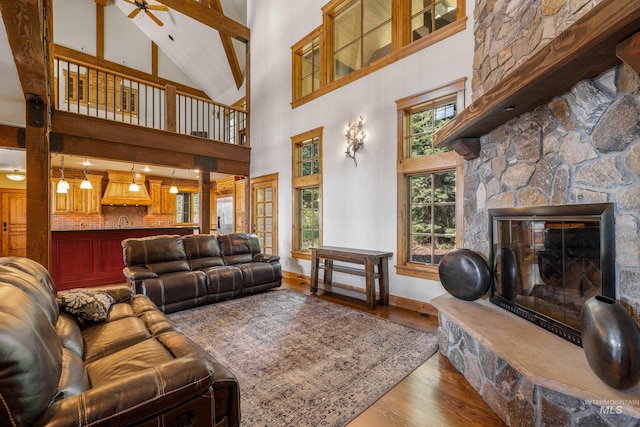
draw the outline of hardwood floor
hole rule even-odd
[[[488,427],[505,425],[482,399],[479,395],[447,359],[438,352],[350,423],[347,427],[418,427],[477,426]],[[368,310],[365,303],[350,297],[320,292],[317,297],[363,311],[412,327],[426,331],[436,331],[438,326],[437,318],[432,316],[423,316],[416,312],[392,306],[380,306],[375,310]],[[310,295],[308,282],[295,279],[283,279],[283,287]]]

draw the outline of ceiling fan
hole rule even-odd
[[[133,18],[138,15],[140,11],[144,11],[157,25],[162,26],[163,22],[158,19],[151,11],[153,10],[160,11],[168,11],[168,7],[163,5],[151,5],[145,0],[123,0],[126,2],[136,6],[137,9],[134,9],[128,16],[129,18]]]

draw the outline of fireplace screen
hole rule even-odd
[[[583,304],[591,297],[601,294],[615,299],[613,204],[590,204],[500,209],[490,209],[490,235],[492,239],[490,258],[493,274],[492,302],[580,346],[580,315]]]

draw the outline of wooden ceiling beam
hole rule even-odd
[[[632,68],[636,73],[640,74],[640,31],[617,45],[616,50],[616,56],[628,66]]]
[[[157,0],[162,4],[195,20],[233,38],[245,43],[250,40],[250,30],[245,26],[217,11],[216,10],[196,1],[172,0]]]
[[[219,31],[220,38],[235,82],[237,88],[240,88],[244,79],[232,41],[230,36]],[[223,13],[221,2],[220,0],[210,0],[208,2],[210,7],[217,12]]]

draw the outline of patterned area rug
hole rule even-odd
[[[344,426],[368,407],[437,351],[437,334],[419,331],[363,312],[289,290],[281,289],[171,314],[169,316],[182,330],[237,375],[241,389],[242,426]]]

